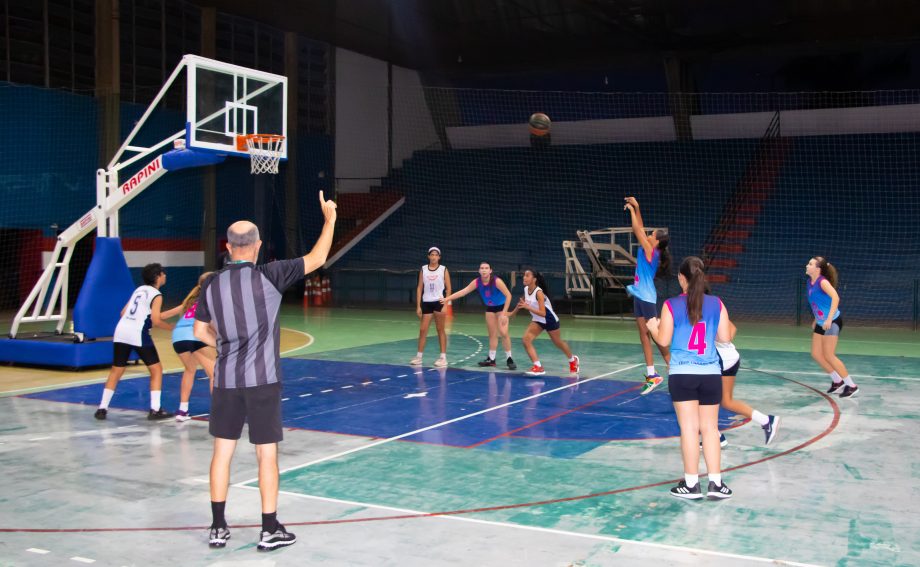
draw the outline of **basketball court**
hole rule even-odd
[[[736,397],[781,418],[777,439],[767,448],[759,427],[723,411],[719,421],[730,443],[723,451],[723,471],[736,496],[726,502],[686,502],[666,494],[681,474],[677,422],[665,387],[640,397],[641,357],[632,322],[563,318],[564,335],[582,360],[583,372],[573,377],[545,339],[537,342],[549,372],[538,379],[498,368],[488,373],[474,363],[483,356],[484,326],[479,316],[459,315],[453,323],[447,369],[409,367],[418,326],[412,312],[285,308],[284,318],[284,441],[281,446],[280,520],[299,536],[299,544],[266,557],[256,555],[258,499],[254,455],[243,438],[234,461],[227,512],[233,537],[223,551],[207,548],[209,435],[207,380],[201,372],[191,399],[192,422],[147,422],[147,381],[141,369],[119,386],[107,421],[92,420],[105,372],[61,373],[4,368],[22,379],[0,399],[6,422],[0,434],[0,461],[7,477],[4,487],[3,557],[12,565],[83,563],[134,565],[157,563],[302,565],[316,563],[367,565],[468,565],[777,564],[800,565],[911,563],[917,557],[916,512],[910,504],[912,458],[903,443],[920,433],[911,406],[920,381],[920,353],[898,333],[856,328],[840,346],[862,391],[851,401],[824,394],[825,379],[809,359],[809,329],[762,325],[745,328]],[[177,404],[179,375],[174,365],[164,380],[164,407]],[[521,318],[512,323],[512,335],[521,336]]]

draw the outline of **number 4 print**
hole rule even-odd
[[[705,343],[706,329],[706,322],[700,321],[693,327],[688,344],[688,350],[696,350],[698,355],[702,355],[706,352],[707,344]]]

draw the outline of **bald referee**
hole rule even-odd
[[[258,475],[262,506],[262,527],[257,550],[269,551],[293,544],[297,538],[277,521],[277,504],[279,485],[278,444],[282,439],[279,309],[284,291],[324,264],[331,247],[336,216],[336,203],[325,200],[321,190],[319,196],[325,222],[320,235],[312,250],[303,257],[255,265],[261,244],[257,226],[248,221],[237,221],[227,229],[229,260],[226,267],[207,280],[202,287],[195,318],[194,333],[196,338],[218,349],[212,397],[209,428],[214,444],[210,473],[210,490],[212,513],[209,541],[210,547],[224,547],[230,535],[224,515],[230,475],[230,464],[245,421],[249,423],[249,440],[255,446],[259,470]]]

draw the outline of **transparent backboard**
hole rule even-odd
[[[287,158],[287,82],[286,77],[195,56],[186,56],[187,74],[187,147],[247,156],[247,146],[238,144],[238,137],[250,134],[277,134],[286,137],[282,149],[282,160]]]

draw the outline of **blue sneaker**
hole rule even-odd
[[[768,418],[768,423],[762,426],[762,428],[765,434],[765,444],[769,445],[774,439],[778,429],[778,417],[771,414]]]
[[[727,439],[724,434],[720,434],[720,446],[724,448],[728,445]],[[702,450],[703,446],[702,440],[700,443],[700,450],[701,448]]]

